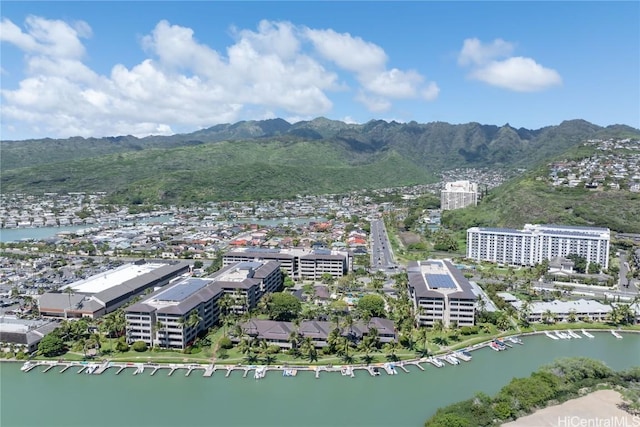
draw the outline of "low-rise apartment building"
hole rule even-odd
[[[223,265],[226,266],[237,262],[248,261],[263,261],[270,260],[279,262],[282,268],[288,276],[296,279],[317,280],[326,272],[335,278],[344,277],[353,267],[353,256],[350,252],[322,249],[302,249],[298,248],[286,249],[272,249],[247,247],[237,249],[223,254]]]
[[[547,322],[551,323],[560,322],[569,322],[573,316],[573,321],[589,321],[602,322],[606,321],[612,309],[611,305],[603,304],[594,300],[579,299],[571,301],[563,301],[559,300],[534,302],[528,303],[527,318],[528,322]],[[522,312],[525,302],[518,300],[510,303],[517,311]]]
[[[464,326],[473,326],[475,322],[475,310],[477,298],[470,283],[456,267],[448,261],[444,260],[411,261],[407,267],[408,274],[410,295],[413,301],[416,322],[418,326],[432,326],[439,321],[446,327],[453,325]]]

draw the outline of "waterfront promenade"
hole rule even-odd
[[[409,373],[408,367],[413,366],[424,372],[426,364],[439,368],[449,365],[472,362],[472,352],[486,347],[496,351],[508,350],[525,343],[520,337],[535,335],[550,337],[546,331],[542,331],[509,336],[485,341],[462,349],[440,353],[433,356],[382,363],[333,365],[315,365],[299,363],[266,365],[251,364],[181,363],[125,362],[119,362],[106,360],[98,361],[32,360],[23,363],[21,370],[26,373],[35,370],[43,372],[55,371],[62,373],[71,370],[79,374],[100,375],[109,370],[115,371],[116,375],[127,372],[137,375],[148,372],[151,377],[157,374],[170,376],[177,375],[189,376],[197,372],[205,377],[220,376],[229,377],[234,371],[241,371],[243,378],[261,379],[269,372],[278,372],[285,376],[296,376],[297,372],[312,372],[316,378],[320,378],[322,373],[336,373],[353,378],[361,374],[376,377],[382,372],[392,375],[397,374],[398,370]],[[611,331],[601,330],[590,330],[599,333],[607,333]],[[625,333],[633,333],[640,334],[640,331],[619,331]],[[587,331],[583,331],[585,337],[594,336]],[[566,330],[567,336],[571,330]]]

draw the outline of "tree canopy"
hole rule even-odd
[[[363,314],[367,315],[371,317],[386,317],[385,303],[383,298],[381,296],[374,294],[365,295],[359,299],[357,305],[357,309]]]
[[[65,353],[65,345],[63,340],[57,335],[52,333],[45,336],[39,343],[38,348],[39,353],[47,357],[56,356]]]
[[[286,321],[294,319],[300,314],[301,308],[301,303],[294,295],[287,293],[272,293],[267,309],[267,312],[271,320]]]

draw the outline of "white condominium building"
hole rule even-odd
[[[536,225],[526,224],[523,230],[473,227],[467,230],[467,258],[473,259],[477,261],[488,261],[512,265],[532,266],[555,257],[565,257],[572,254],[578,255],[585,258],[588,263],[597,263],[604,269],[608,269],[609,255],[610,232],[609,228],[586,227],[551,225]]]
[[[469,206],[476,206],[477,202],[478,188],[476,183],[472,183],[468,181],[457,181],[453,182],[447,182],[445,185],[445,189],[441,191],[441,210],[450,210],[462,208]]]

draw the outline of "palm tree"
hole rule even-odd
[[[541,316],[544,323],[550,324],[554,322],[555,317],[554,313],[549,309],[548,309]]]
[[[419,352],[422,358],[429,354],[428,347],[428,336],[427,329],[425,328],[419,328],[418,331],[418,339],[422,345],[421,350],[420,348]]]
[[[315,347],[315,343],[313,341],[311,337],[304,337],[301,344],[301,349],[306,358],[311,362],[316,361],[317,359],[317,351]]]
[[[360,343],[359,348],[359,350],[365,354],[362,357],[362,359],[365,364],[369,364],[372,362],[373,358],[371,354],[375,349],[372,342],[368,340],[364,340]]]
[[[155,331],[158,336],[157,340],[159,345],[157,346],[162,347],[162,341],[160,338],[160,331],[164,328],[164,324],[159,320],[158,320],[155,325]]]
[[[396,353],[398,346],[398,344],[394,341],[392,341],[386,344],[385,344],[384,348],[383,348],[386,354],[388,359],[391,361],[397,361],[398,357]]]
[[[218,305],[220,309],[223,323],[223,332],[226,336],[227,317],[229,313],[229,309],[232,305],[232,301],[230,295],[225,293],[218,301]]]
[[[336,328],[332,329],[332,330],[327,338],[327,343],[332,351],[335,351],[338,346],[340,337],[341,337],[340,330],[337,326]]]
[[[511,328],[511,325],[512,327],[510,316],[504,311],[500,313],[500,314],[496,321],[496,325],[500,330],[505,331]]]
[[[348,328],[348,339],[352,341],[354,340],[354,335],[353,330],[354,320],[352,316],[350,315],[346,315],[343,320],[343,326],[344,328]]]
[[[291,344],[291,348],[290,353],[291,354],[295,357],[296,357],[300,354],[298,348],[300,344],[301,334],[300,336],[299,332],[294,330],[290,333],[289,338],[289,343]]]
[[[435,337],[432,339],[433,343],[434,343],[440,346],[444,346],[448,345],[448,339],[445,337]]]
[[[349,363],[352,362],[353,358],[352,357],[349,353],[350,345],[351,347],[351,342],[345,337],[341,337],[338,341],[338,346],[339,346],[338,350],[340,355],[342,359],[345,363]]]
[[[193,310],[186,321],[186,326],[194,329],[196,333],[195,335],[197,336],[197,329],[199,325],[203,319],[202,318],[197,310]]]
[[[377,328],[373,327],[370,327],[364,341],[366,341],[372,345],[374,349],[378,348],[380,344],[379,332],[378,332]]]
[[[68,296],[68,300],[69,310],[71,309],[71,297],[74,293],[73,289],[71,287],[67,287],[64,291]],[[65,310],[65,319],[68,318],[68,310]]]

